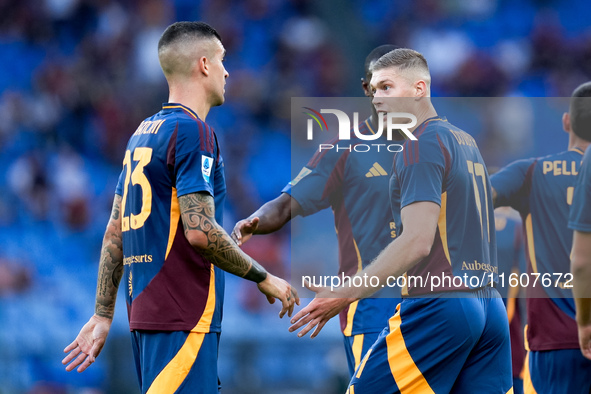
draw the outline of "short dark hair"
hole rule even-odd
[[[389,44],[385,44],[377,47],[372,50],[368,55],[365,60],[364,68],[366,77],[369,77],[372,72],[370,69],[371,63],[376,61],[385,54],[398,48],[397,46]]]
[[[396,67],[402,70],[416,68],[423,68],[427,73],[429,70],[428,65],[426,60],[422,54],[414,50],[406,48],[397,48],[380,57],[373,65],[370,70],[373,74],[374,71],[390,67]]]
[[[183,21],[174,23],[166,28],[159,41],[158,46],[159,51],[164,47],[180,39],[189,38],[217,38],[221,43],[221,38],[218,32],[212,27],[206,23],[202,22],[193,22]]]
[[[578,86],[574,91],[571,97],[569,110],[571,127],[576,136],[591,142],[591,82],[587,82]]]

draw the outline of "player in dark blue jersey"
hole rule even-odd
[[[506,279],[526,272],[525,254],[522,231],[522,222],[517,212],[508,207],[500,207],[495,210],[495,222],[497,246],[497,256],[499,271]],[[521,296],[522,289],[518,286],[496,287],[504,300],[508,316],[510,335],[514,394],[523,394],[523,382],[525,351],[523,334],[525,313],[524,300]]]
[[[583,153],[589,144],[572,125],[571,120],[577,116],[572,106],[563,116],[563,128],[569,135],[568,150],[543,157],[516,161],[493,175],[491,179],[496,206],[511,206],[521,213],[526,241],[528,271],[530,278],[527,293],[527,323],[526,340],[529,350],[523,389],[526,393],[587,392],[591,389],[591,363],[583,358],[578,349],[577,329],[575,319],[575,306],[572,298],[569,255],[572,243],[572,232],[568,230],[569,207],[572,201],[575,183]],[[536,276],[541,279],[534,285]]]
[[[298,295],[288,283],[266,272],[264,268],[240,250],[221,226],[225,193],[224,164],[215,132],[204,122],[210,108],[224,103],[224,85],[228,74],[223,65],[225,51],[218,33],[203,22],[179,22],[168,27],[159,41],[158,50],[159,59],[170,89],[169,101],[158,113],[142,122],[129,140],[123,162],[123,169],[116,189],[112,213],[104,238],[98,277],[95,313],[76,338],[64,351],[69,353],[63,361],[68,372],[77,367],[81,373],[93,362],[102,349],[112,321],[118,286],[123,277],[137,371],[142,393],[216,393],[220,390],[217,374],[218,345],[221,327],[224,281],[224,270],[257,283],[260,291],[273,303],[276,298],[282,301],[281,317],[286,313],[291,314]]]
[[[484,163],[473,138],[437,115],[430,101],[430,74],[424,57],[412,49],[396,49],[383,56],[374,64],[371,85],[375,92],[374,104],[379,113],[394,112],[409,112],[416,116],[418,125],[411,129],[416,140],[408,139],[404,145],[404,151],[396,155],[390,186],[392,212],[402,231],[358,277],[378,278],[378,286],[342,286],[336,289],[309,287],[317,293],[314,300],[294,316],[290,330],[294,331],[306,325],[297,335],[302,336],[314,329],[312,337],[318,334],[327,321],[353,301],[369,296],[393,277],[399,277],[405,273],[408,279],[407,294],[375,343],[366,354],[349,385],[349,393],[505,393],[510,392],[512,385],[509,334],[506,311],[499,294],[493,287],[497,272],[494,220],[490,185]],[[391,101],[390,97],[403,99]]]
[[[330,207],[333,209],[339,249],[339,273],[351,276],[367,266],[396,235],[396,227],[391,214],[384,214],[383,206],[388,204],[388,181],[394,153],[382,148],[379,152],[352,152],[346,149],[332,149],[316,153],[293,181],[286,186],[279,197],[265,204],[249,217],[237,223],[231,236],[240,244],[245,242],[254,234],[264,234],[277,231],[293,217],[310,215]],[[341,312],[340,317],[341,330],[344,336],[349,371],[352,376],[363,355],[375,341],[401,299],[383,297],[360,300]],[[397,47],[390,45],[382,45],[371,51],[365,60],[365,76],[362,80],[362,87],[366,96],[373,96],[368,84],[372,76],[370,66],[383,55]],[[374,107],[372,116],[359,124],[359,131],[364,134],[375,134],[378,122]],[[365,142],[356,138],[347,141],[347,146]]]
[[[573,294],[575,298],[576,310],[576,316],[580,349],[585,357],[591,360],[591,292],[588,287],[591,282],[591,149],[587,148],[581,166],[575,187],[568,225],[570,229],[574,230],[573,243],[571,257],[571,267],[573,275]],[[576,88],[571,98],[570,111],[571,123],[572,127],[581,138],[591,142],[591,81]]]

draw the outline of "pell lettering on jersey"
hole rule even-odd
[[[552,172],[554,176],[563,175],[574,175],[574,176],[578,175],[577,165],[577,161],[572,161],[568,164],[566,160],[557,160],[553,161],[543,161],[543,173],[544,175],[550,172]]]
[[[126,257],[123,260],[124,265],[130,265],[134,263],[150,263],[154,260],[152,255],[143,254],[145,255],[137,255]]]
[[[202,156],[202,174],[205,181],[209,183],[210,179],[211,171],[213,163],[213,158],[206,156]]]
[[[290,182],[292,187],[293,186],[296,185],[299,181],[312,172],[313,171],[306,167],[303,167],[299,174]]]
[[[477,148],[477,146],[476,142],[473,137],[465,132],[461,131],[450,130],[451,132],[454,136],[459,144]]]
[[[152,121],[144,121],[141,123],[133,134],[133,136],[137,136],[145,134],[157,134],[159,130],[159,129],[165,121],[165,119],[160,119],[162,120]]]

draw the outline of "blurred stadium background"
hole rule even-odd
[[[567,97],[578,84],[591,78],[591,13],[586,0],[395,0],[325,0],[316,2],[303,0],[0,0],[0,393],[133,393],[138,392],[124,304],[120,302],[106,348],[96,364],[83,374],[66,373],[61,365],[62,351],[93,312],[98,255],[126,142],[142,119],[158,111],[168,94],[156,55],[156,44],[165,26],[176,20],[204,20],[219,30],[228,52],[226,66],[230,74],[225,105],[212,110],[207,120],[216,129],[224,153],[229,195],[224,223],[226,229],[280,192],[292,173],[290,158],[290,97],[361,96],[360,83],[364,58],[373,47],[387,43],[412,47],[427,56],[433,77],[432,95],[442,97],[502,96]],[[342,393],[348,380],[341,337],[336,324],[326,328],[318,340],[299,339],[287,333],[288,323],[276,318],[277,306],[269,307],[253,285],[228,276],[224,322],[219,367],[225,393]],[[501,166],[516,158],[546,154],[566,147],[567,137],[561,130],[560,110],[545,122],[501,123],[490,130],[467,130],[476,135],[489,165]],[[277,274],[289,274],[289,228],[277,234],[256,238],[244,248]],[[316,218],[295,222],[293,232],[315,221],[332,229],[330,212]],[[499,119],[522,118],[511,105],[498,111]],[[336,249],[317,246],[334,259],[318,258],[317,264],[334,264]],[[306,157],[292,159],[298,171]]]

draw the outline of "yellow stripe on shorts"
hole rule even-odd
[[[185,342],[181,348],[173,358],[156,377],[149,388],[146,394],[163,394],[174,393],[183,382],[193,365],[196,359],[206,334],[202,333],[190,332]]]
[[[430,394],[434,392],[415,363],[406,346],[405,341],[400,328],[401,324],[400,305],[397,307],[398,311],[389,321],[390,327],[390,333],[386,336],[388,360],[391,372],[401,394],[421,394],[426,393]]]

